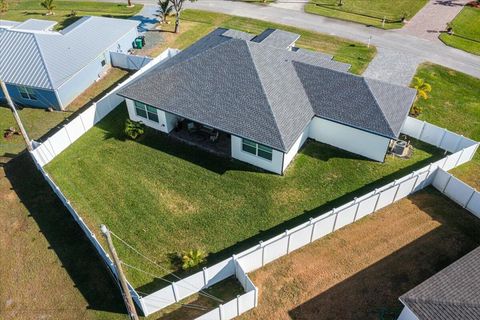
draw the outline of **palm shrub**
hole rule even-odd
[[[204,262],[206,257],[206,253],[202,250],[198,249],[190,249],[192,250],[182,252],[181,256],[182,262],[182,269],[185,270],[196,266]]]
[[[125,123],[125,127],[124,131],[127,136],[133,140],[135,140],[140,136],[144,134],[144,127],[143,123],[134,121],[127,119]]]
[[[159,10],[161,17],[162,18],[161,23],[166,23],[167,21],[167,16],[169,16],[173,11],[173,7],[170,2],[169,0],[158,0]]]
[[[413,87],[417,90],[417,97],[421,97],[425,100],[429,98],[429,94],[432,90],[432,89],[431,85],[425,82],[425,80],[419,77],[414,77]]]
[[[421,97],[425,100],[429,98],[429,94],[432,90],[432,89],[431,85],[425,82],[425,80],[419,77],[414,77],[413,83],[412,85],[417,91],[417,98]],[[416,104],[415,104],[411,107],[410,111],[410,115],[416,117],[420,115],[422,113],[423,109],[422,107]]]
[[[54,4],[54,0],[44,0],[39,4],[47,10],[47,15],[54,15],[53,9],[57,8],[56,7]]]

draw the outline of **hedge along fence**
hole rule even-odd
[[[163,61],[167,60],[177,54],[179,50],[169,48],[151,61],[141,69],[119,85],[102,98],[93,104],[77,116],[58,131],[42,143],[35,143],[36,146],[33,153],[37,161],[42,167],[48,163],[60,153],[73,143],[120,104],[125,100],[116,94],[118,90],[144,73],[154,66]]]
[[[475,215],[476,217],[480,218],[480,194],[478,191],[442,169],[439,169],[436,174],[432,184],[435,188],[452,200]]]

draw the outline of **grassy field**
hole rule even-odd
[[[258,307],[240,317],[241,320],[267,319],[324,320],[331,319],[354,320],[396,320],[403,306],[398,297],[417,285],[473,249],[480,245],[480,221],[475,217],[434,190],[430,188],[413,195],[290,254],[256,271],[250,275],[260,292]],[[339,305],[347,306],[339,309]]]
[[[260,172],[256,168],[233,160],[220,158],[150,131],[140,143],[124,139],[123,125],[127,116],[126,107],[122,105],[50,163],[47,169],[84,218],[96,231],[98,224],[105,223],[115,232],[144,252],[154,257],[169,270],[174,270],[169,258],[172,254],[198,246],[210,253],[210,262],[222,259],[241,249],[286,229],[362,194],[425,165],[442,156],[439,151],[419,143],[412,159],[406,160],[388,157],[386,164],[374,162],[323,144],[311,142],[299,153],[284,176]],[[119,251],[124,260],[135,265],[146,264],[125,247],[119,246]],[[152,282],[151,278],[130,270],[129,277],[137,287]],[[166,274],[161,270],[151,269],[154,273]]]
[[[400,21],[403,16],[409,21],[429,0],[409,0],[397,1],[393,5],[391,0],[377,0],[373,1],[363,0],[344,0],[342,6],[339,6],[339,0],[311,0],[305,7],[305,11],[309,13],[316,14],[332,18],[350,21],[380,28],[389,29],[402,28],[404,24]],[[385,17],[388,21],[382,27],[382,20]]]
[[[446,44],[453,47],[478,55],[480,55],[480,9],[469,7],[464,7],[460,13],[455,18],[452,22],[452,26],[454,33],[452,36],[446,33],[442,33],[439,38]]]
[[[76,21],[82,16],[98,16],[118,18],[129,18],[141,10],[144,5],[138,4],[131,8],[127,8],[126,3],[107,3],[87,1],[54,1],[56,7],[54,10],[55,15],[45,16],[46,10],[40,6],[40,1],[9,1],[9,10],[5,13],[0,13],[0,19],[6,20],[21,21],[29,19],[40,19],[57,21],[56,30],[61,29]],[[71,15],[72,11],[76,11],[76,16]]]
[[[364,44],[333,36],[309,31],[284,25],[258,20],[228,15],[196,10],[185,10],[182,14],[182,20],[180,28],[180,34],[176,35],[170,32],[173,28],[173,24],[166,25],[164,32],[165,43],[158,47],[150,54],[157,55],[169,47],[183,49],[187,47],[217,27],[222,27],[236,29],[256,34],[260,33],[267,28],[277,28],[297,33],[302,36],[296,44],[300,47],[323,52],[334,56],[334,60],[348,63],[352,65],[351,73],[361,74],[366,68],[376,53],[376,49],[372,47],[369,48]]]
[[[428,100],[419,99],[416,104],[423,108],[423,112],[419,117],[420,120],[424,120],[480,142],[480,80],[471,76],[437,65],[429,64],[422,64],[417,71],[417,75],[432,85],[432,91]],[[454,174],[464,181],[477,188],[480,188],[480,154],[478,151],[474,160],[453,170]]]
[[[95,83],[86,90],[71,103],[66,109],[66,111],[59,111],[49,112],[44,109],[32,108],[25,108],[19,111],[20,117],[30,138],[37,140],[64,121],[69,119],[74,112],[89,104],[114,85],[125,78],[129,74],[126,71],[112,67],[105,76],[99,81]],[[18,129],[10,109],[0,104],[0,129],[2,133],[0,137],[0,158],[11,158],[26,148],[23,139],[19,134],[7,139],[3,137],[3,131],[11,127]]]

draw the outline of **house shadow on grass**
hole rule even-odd
[[[4,168],[6,176],[12,185],[15,192],[39,227],[40,231],[50,245],[47,249],[54,250],[63,266],[88,304],[87,309],[106,311],[114,313],[125,313],[121,295],[105,266],[96,253],[93,247],[80,228],[73,219],[70,214],[53,192],[36,168],[28,153],[23,153],[6,164]]]
[[[480,245],[480,238],[478,234],[480,227],[478,219],[431,188],[410,197],[411,201],[421,210],[431,216],[432,219],[438,221],[441,225],[405,246],[382,259],[298,306],[288,312],[289,316],[294,320],[315,319],[321,320],[334,319],[354,320],[359,319],[373,319],[396,320],[401,311],[403,306],[397,299],[402,295]]]

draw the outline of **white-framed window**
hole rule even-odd
[[[19,85],[18,90],[22,98],[29,100],[38,100],[37,95],[34,89],[28,87],[20,86]]]
[[[273,152],[272,148],[266,146],[247,139],[242,139],[242,150],[257,156],[271,161]]]
[[[157,109],[155,108],[140,102],[136,101],[134,102],[135,106],[135,111],[137,116],[153,121],[159,123],[159,119],[157,111]]]

